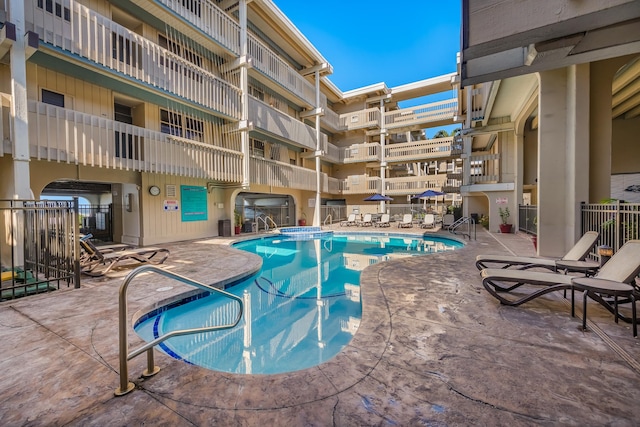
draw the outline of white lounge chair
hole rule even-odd
[[[412,215],[410,214],[404,214],[403,217],[402,221],[398,223],[398,228],[412,228],[413,226],[412,219]]]
[[[373,224],[372,219],[372,215],[368,213],[366,214],[365,214],[362,221],[360,221],[358,225],[361,226],[372,226]]]
[[[382,214],[380,221],[374,223],[374,226],[379,227],[389,227],[390,225],[390,215],[388,214]]]
[[[433,214],[425,214],[424,220],[423,221],[420,225],[421,228],[434,228],[435,226],[435,215]]]
[[[349,226],[356,225],[356,214],[353,213],[348,216],[347,220],[342,221],[340,222],[340,226]]]

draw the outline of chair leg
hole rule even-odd
[[[618,307],[618,298],[617,294],[615,295],[614,296],[614,312],[615,322],[617,325],[619,316]]]
[[[587,305],[588,291],[586,290],[584,291],[583,300],[583,327],[582,325],[583,331],[586,331],[587,330],[586,326],[587,312]]]
[[[632,291],[630,298],[632,305],[632,320],[633,336],[637,338],[637,330],[636,311],[635,296]]]

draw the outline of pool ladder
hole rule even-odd
[[[115,392],[115,396],[121,396],[131,392],[136,385],[128,380],[128,361],[147,351],[147,369],[143,372],[142,377],[151,377],[159,372],[160,368],[154,365],[153,347],[172,337],[229,329],[237,326],[242,318],[244,305],[241,298],[227,292],[180,275],[151,265],[145,265],[135,269],[127,275],[119,291],[119,352],[120,374],[120,385]],[[187,329],[171,331],[159,337],[128,354],[127,327],[127,289],[132,280],[140,274],[148,271],[153,272],[179,281],[206,291],[218,294],[237,301],[239,305],[238,315],[235,321],[230,324]]]

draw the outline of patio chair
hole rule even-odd
[[[442,224],[443,228],[449,227],[455,223],[455,216],[452,214],[444,214],[442,220]]]
[[[434,228],[435,226],[435,215],[433,214],[425,214],[424,220],[423,221],[420,225],[421,228]]]
[[[348,216],[347,220],[344,220],[340,222],[340,226],[349,226],[356,225],[356,214],[353,213]]]
[[[496,268],[485,269],[481,271],[482,283],[487,291],[504,305],[517,306],[553,291],[572,289],[572,316],[573,314],[573,290],[585,290],[590,297],[604,306],[613,313],[618,311],[601,297],[607,292],[597,290],[603,288],[602,283],[616,284],[620,291],[611,291],[611,294],[633,297],[636,288],[630,284],[640,272],[640,240],[630,240],[622,246],[600,270],[591,278],[573,276],[559,273],[512,269]],[[507,299],[505,294],[526,284],[542,286],[542,288],[516,299]],[[616,313],[616,319],[620,317]]]
[[[402,222],[401,220],[398,224],[398,228],[411,228],[413,227],[412,218],[412,214],[404,214],[403,217]]]
[[[382,214],[380,219],[378,222],[374,223],[374,226],[379,227],[390,227],[390,215],[388,214]]]
[[[372,226],[373,224],[372,219],[372,215],[368,213],[364,215],[363,220],[358,223],[359,226]]]
[[[553,271],[557,271],[557,263],[560,261],[584,261],[593,248],[596,244],[599,237],[599,233],[595,231],[587,231],[561,259],[557,259],[537,257],[523,257],[503,255],[478,255],[476,258],[476,267],[480,270],[488,268],[495,268],[500,267],[505,269],[514,266],[521,270],[538,267],[545,268]],[[593,268],[597,269],[598,265],[594,261]],[[570,268],[569,271],[576,271]]]
[[[85,254],[80,261],[81,272],[88,275],[96,277],[101,276],[107,273],[119,263],[129,262],[161,264],[169,257],[169,249],[155,247],[131,248],[109,249],[104,252],[88,240],[80,240],[80,245]]]

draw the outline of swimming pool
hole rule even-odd
[[[455,250],[464,244],[458,241],[443,238],[388,234],[339,233],[302,240],[283,236],[264,237],[235,244],[236,248],[260,255],[263,259],[263,266],[259,272],[226,289],[244,300],[245,308],[243,321],[234,329],[171,338],[158,346],[161,350],[175,358],[213,370],[235,373],[270,374],[295,371],[317,365],[335,356],[352,338],[359,326],[362,310],[360,299],[360,272],[369,265],[389,259]],[[148,341],[173,330],[230,323],[237,313],[237,304],[215,295],[193,298],[183,304],[159,309],[140,318],[134,328],[141,337]]]

